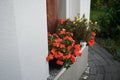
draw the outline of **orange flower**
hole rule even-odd
[[[55,43],[57,42],[53,43],[53,46],[58,47],[59,47],[60,43]]]
[[[65,20],[63,19],[59,20],[58,19],[58,24],[64,24],[65,22]]]
[[[93,40],[96,38],[92,36],[91,35],[90,39]]]
[[[59,52],[58,51],[58,56],[61,57],[63,56],[63,53]]]
[[[67,57],[65,58],[69,59],[71,57],[71,53],[67,53],[69,54],[65,56]]]
[[[71,50],[72,48],[72,46],[68,46],[67,49],[67,50]]]
[[[70,59],[72,63],[72,65],[75,61],[75,56],[72,55]]]
[[[55,62],[59,65],[63,65],[63,61],[58,60]]]
[[[75,41],[71,38],[73,37],[66,36],[65,38],[64,36],[64,40],[68,40],[72,42]]]
[[[53,55],[51,54],[45,58],[47,59],[45,60],[49,61],[53,59]]]
[[[48,36],[52,36],[49,32],[48,35]]]
[[[71,36],[73,36],[73,33],[70,33]]]
[[[60,48],[65,48],[65,45],[64,44],[60,44]]]
[[[60,30],[60,34],[66,34],[66,31],[62,30],[61,32]]]
[[[81,57],[82,55],[82,53],[78,53],[80,54]]]
[[[77,44],[76,46],[75,44],[75,49],[80,50],[81,49],[79,44]]]
[[[93,46],[95,42],[93,41],[95,40],[91,40],[86,43],[90,46]]]
[[[56,49],[54,48],[52,48],[51,53],[54,53],[52,54],[56,53]]]
[[[92,36],[96,36],[96,33],[95,32],[91,32]]]
[[[59,56],[57,53],[53,55],[55,56],[54,57],[57,59]]]
[[[75,56],[80,56],[79,50],[75,49],[74,52]]]
[[[66,56],[62,56],[62,60],[66,60],[68,58]]]
[[[59,43],[63,40],[59,38],[55,39],[56,44],[57,43]]]
[[[57,37],[59,36],[55,33],[54,32],[53,36]]]

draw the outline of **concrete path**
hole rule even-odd
[[[118,62],[114,60],[112,55],[105,50],[105,49],[101,47],[96,43],[95,46],[89,48],[88,64],[88,68],[87,69],[83,74],[80,79],[81,80],[120,80],[120,62]]]

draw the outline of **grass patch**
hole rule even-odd
[[[98,17],[99,17],[106,14],[106,11],[105,10],[101,10],[91,9],[90,15],[90,19],[94,21],[98,19]]]

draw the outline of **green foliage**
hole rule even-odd
[[[108,0],[91,0],[91,8],[94,9],[105,9],[107,4]]]
[[[116,54],[114,54],[114,59],[118,60],[119,62],[120,60],[120,48],[116,50]]]
[[[120,19],[120,0],[101,0],[101,1],[104,1],[104,3],[100,6],[105,7],[106,6],[106,8],[104,9],[103,8],[99,7],[99,5],[96,5],[96,8],[95,9],[97,8],[98,10],[94,10],[94,12],[92,13],[93,16],[91,16],[92,18],[91,18],[92,20],[97,20],[98,24],[101,26],[101,32],[98,34],[98,37],[101,37],[103,39],[99,41],[99,42],[103,47],[105,47],[110,53],[112,53],[114,56],[115,59],[117,59],[118,61],[120,61],[120,20],[119,20]],[[94,1],[94,3],[92,2],[92,4],[94,4],[95,5],[97,3],[98,4],[98,1],[99,3],[102,3],[102,2],[100,2],[100,0],[95,0],[95,1],[94,0],[91,0]],[[100,11],[102,11],[103,12],[104,11],[105,13],[103,14]],[[99,12],[98,10],[100,10]],[[93,13],[95,13],[94,15]],[[100,15],[101,13],[102,15]],[[106,5],[104,6],[104,5]],[[105,3],[105,4],[104,3]],[[92,8],[93,9],[93,8]]]
[[[97,22],[93,22],[89,20],[88,20],[84,17],[80,19],[79,17],[75,17],[75,20],[71,20],[69,19],[65,20],[65,23],[63,24],[59,24],[57,28],[57,33],[63,29],[64,29],[69,32],[72,32],[73,33],[73,37],[76,42],[79,43],[81,41],[88,41],[90,39],[91,33],[91,32],[95,32],[100,31],[99,26],[98,27]]]
[[[119,36],[120,36],[120,20],[119,20],[120,19],[120,0],[107,0],[106,5],[107,7],[106,10],[102,9],[103,10],[102,13],[100,12],[101,11],[101,9],[99,9],[100,11],[97,10],[96,12],[94,11],[94,14],[91,15],[96,15],[96,16],[90,16],[93,17],[91,18],[92,20],[97,20],[98,21],[98,23],[101,26],[101,33],[99,34],[99,37],[103,37],[103,38],[111,38],[116,40],[120,40],[120,37]],[[103,11],[106,13],[102,14],[103,13]],[[99,0],[97,0],[98,2]],[[102,15],[100,15],[101,13]],[[98,14],[98,13],[100,13]],[[97,16],[97,17],[96,16]],[[98,17],[99,16],[99,17]]]
[[[98,41],[99,44],[110,52],[114,57],[114,59],[118,60],[119,62],[120,60],[120,44],[119,46],[120,42],[116,42],[115,40],[109,38],[107,39],[101,39],[101,37]]]

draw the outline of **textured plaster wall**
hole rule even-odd
[[[90,1],[92,0],[80,0],[80,17],[84,16],[82,15],[85,14],[85,17],[88,19],[90,19]]]
[[[49,75],[48,64],[46,61],[46,57],[48,53],[47,40],[47,36],[46,9],[46,0],[0,0],[0,80],[46,80]]]

